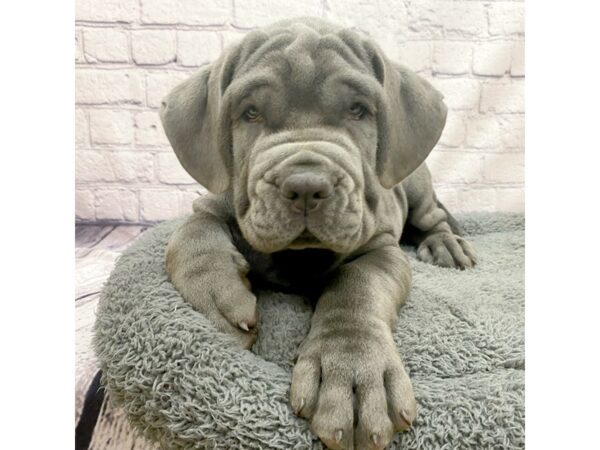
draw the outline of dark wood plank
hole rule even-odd
[[[76,259],[76,290],[75,295],[76,299],[82,299],[92,294],[98,293],[101,289],[105,280],[108,278],[116,260],[120,253],[115,251],[107,250],[99,248],[93,248],[86,256]]]
[[[137,239],[139,235],[143,233],[148,228],[144,226],[118,226],[107,235],[100,241],[94,245],[94,248],[99,248],[116,251],[122,251]]]
[[[145,231],[147,227],[139,226],[112,226],[108,227],[90,226],[79,226],[79,239],[76,243],[76,285],[75,300],[81,300],[99,293],[104,282],[110,274],[117,258],[139,235]]]
[[[87,255],[94,246],[100,242],[116,228],[115,226],[82,225],[76,225],[75,239],[76,257],[79,258]]]
[[[75,230],[75,235],[76,247],[93,247],[95,243],[101,240],[108,234],[117,227],[110,225],[87,225],[77,224]]]

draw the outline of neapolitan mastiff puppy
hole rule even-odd
[[[212,193],[193,202],[194,213],[169,240],[166,263],[171,280],[186,301],[216,324],[218,329],[232,335],[245,348],[250,348],[256,339],[256,299],[250,285],[302,292],[317,301],[310,331],[300,348],[291,386],[291,404],[295,412],[310,421],[312,429],[329,448],[385,448],[396,431],[408,429],[416,416],[415,397],[391,333],[399,310],[411,289],[411,269],[398,241],[409,230],[421,260],[442,266],[464,268],[476,264],[471,246],[459,236],[457,225],[436,198],[425,159],[439,139],[448,112],[440,94],[426,81],[403,66],[391,62],[373,42],[351,30],[339,28],[318,19],[287,20],[252,33],[210,65],[173,89],[162,104],[161,117],[169,140],[183,167]]]

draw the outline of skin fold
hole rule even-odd
[[[456,224],[436,198],[425,159],[436,143],[445,124],[446,108],[440,94],[427,82],[403,66],[389,61],[375,43],[351,30],[340,28],[318,19],[292,19],[248,34],[243,41],[174,89],[163,102],[161,116],[165,131],[183,167],[212,193],[195,200],[192,214],[170,239],[165,257],[170,279],[186,301],[210,319],[219,330],[231,334],[243,348],[250,348],[256,339],[256,297],[251,288],[265,287],[302,293],[315,299],[315,310],[309,334],[300,348],[289,392],[294,412],[310,421],[312,431],[331,449],[383,449],[397,432],[409,429],[417,414],[412,386],[392,337],[399,307],[405,302],[411,287],[411,271],[407,258],[399,246],[400,238],[409,236],[421,260],[446,267],[463,268],[474,266],[477,257],[468,242],[460,237]]]

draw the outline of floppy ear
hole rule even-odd
[[[384,102],[378,114],[378,145],[376,171],[382,185],[386,188],[390,188],[399,183],[422,164],[437,142],[445,125],[447,109],[443,101],[443,96],[427,81],[403,66],[389,62],[386,57],[380,55],[378,63],[384,88]]]
[[[231,176],[230,129],[226,123],[226,115],[221,110],[221,59],[219,61],[202,69],[197,73],[174,88],[162,102],[160,115],[167,137],[184,169],[197,181],[213,193],[221,193],[228,187]]]

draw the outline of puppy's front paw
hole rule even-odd
[[[312,430],[329,449],[384,449],[392,439],[395,431],[403,431],[409,429],[416,416],[416,404],[410,380],[404,369],[391,335],[383,337],[361,336],[358,331],[349,333],[345,331],[323,333],[314,337],[309,336],[302,346],[293,374],[291,389],[291,404],[296,414],[310,420]]]
[[[219,330],[233,336],[242,348],[250,350],[257,338],[256,326],[258,317],[256,304],[257,300],[255,296],[244,283],[235,278],[228,279],[221,274],[213,274],[205,287],[205,292],[196,292],[196,300],[193,304],[198,305],[197,309],[216,325]]]
[[[417,250],[417,258],[424,262],[444,267],[464,269],[472,267],[477,264],[477,257],[475,252],[470,243],[461,237],[447,232],[435,233],[427,237],[419,246]]]
[[[186,301],[191,304],[193,308],[209,319],[220,331],[230,335],[237,341],[242,348],[250,349],[256,340],[257,336],[256,324],[258,318],[256,300],[256,296],[251,292],[249,282],[245,276],[246,270],[242,262],[230,259],[221,260],[215,257],[210,264],[202,262],[189,270],[177,272],[172,278],[174,283]]]

